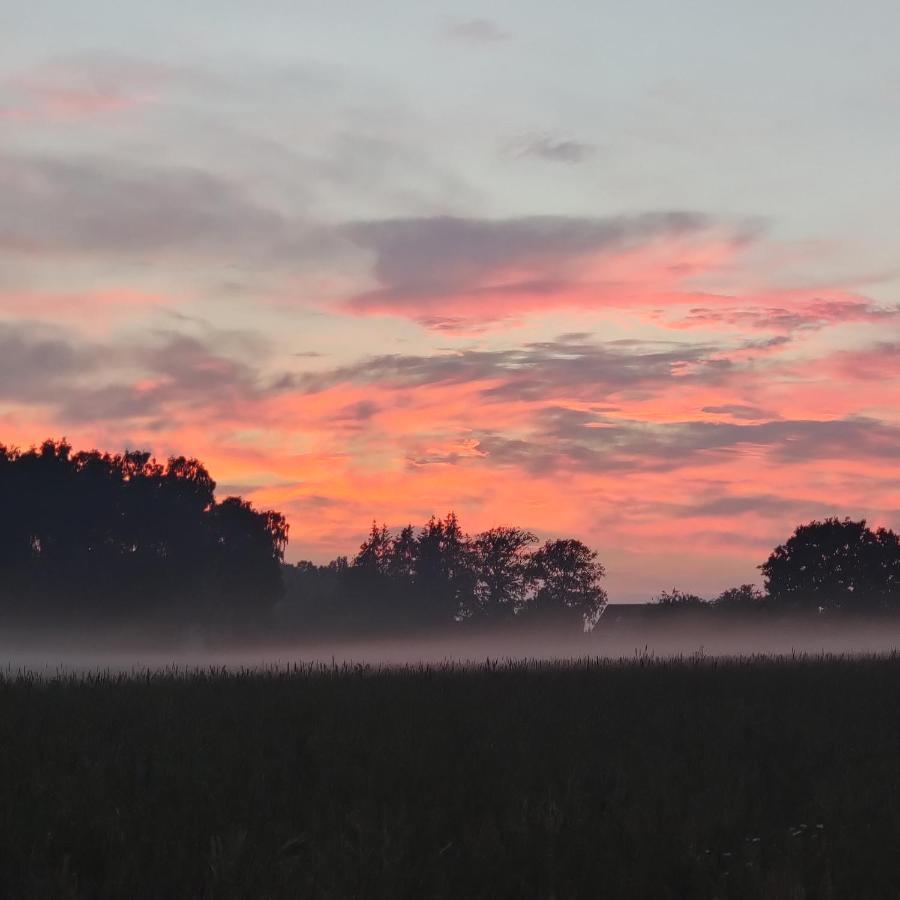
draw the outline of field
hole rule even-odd
[[[0,683],[0,896],[19,898],[345,898],[692,897],[867,898],[900,897],[900,657],[855,659],[707,660],[508,664],[385,670],[345,667],[235,673],[207,672],[38,678],[8,674]]]

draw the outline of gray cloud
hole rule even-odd
[[[339,421],[343,421],[353,423],[363,423],[368,421],[374,417],[379,411],[379,406],[374,402],[367,400],[362,400],[355,403],[347,405],[337,412],[334,418]]]
[[[484,401],[545,399],[558,393],[599,401],[606,395],[620,391],[658,388],[677,379],[681,382],[717,383],[730,376],[734,366],[729,360],[712,357],[721,349],[709,346],[668,343],[613,342],[597,343],[584,340],[582,335],[572,335],[552,341],[528,343],[517,349],[469,350],[430,356],[388,355],[367,358],[351,365],[294,377],[290,383],[299,390],[315,392],[343,383],[376,383],[401,388],[414,388],[432,384],[492,381],[497,383],[481,391]]]
[[[307,511],[314,511],[335,508],[340,508],[349,505],[346,498],[312,494],[292,497],[289,504],[295,509]]]
[[[473,457],[481,455],[481,451],[477,448],[472,451],[467,452],[463,452],[456,450],[450,450],[445,452],[435,451],[426,454],[412,455],[407,457],[407,464],[412,468],[422,468],[431,465],[455,465]]]
[[[0,189],[4,197],[0,209],[0,233],[4,244],[22,247],[38,253],[95,253],[106,256],[131,256],[206,254],[219,260],[236,253],[252,253],[298,242],[295,223],[287,223],[281,216],[256,204],[240,185],[206,172],[187,168],[139,166],[98,159],[66,160],[0,156]]]
[[[702,214],[686,211],[654,212],[630,216],[594,217],[537,216],[495,220],[446,216],[362,221],[333,226],[269,207],[243,181],[195,169],[95,157],[68,158],[28,157],[0,153],[0,254],[32,266],[28,256],[51,256],[62,265],[70,258],[95,257],[106,263],[191,265],[193,275],[213,278],[221,289],[231,283],[238,294],[275,273],[318,267],[364,253],[371,255],[376,288],[348,299],[343,307],[357,313],[384,311],[411,317],[439,330],[458,331],[472,320],[501,318],[514,312],[522,297],[553,305],[573,283],[573,267],[585,258],[630,249],[661,239],[727,231],[736,242],[751,238],[751,225],[729,226]],[[469,310],[446,309],[448,296],[471,304]]]
[[[136,356],[149,372],[164,374],[183,390],[200,393],[236,388],[248,391],[256,385],[258,376],[254,368],[245,362],[227,356],[213,348],[211,341],[172,332],[159,332],[158,343],[138,350]]]
[[[497,433],[477,434],[479,448],[488,464],[520,467],[538,477],[564,471],[609,472],[668,471],[719,463],[725,458],[748,453],[766,455],[785,465],[813,460],[851,458],[884,461],[896,458],[900,451],[900,427],[874,419],[851,418],[834,421],[797,420],[747,425],[731,425],[690,422],[660,425],[595,417],[576,410],[547,410],[536,417],[534,431],[526,438],[510,438]]]
[[[74,346],[56,329],[19,324],[0,323],[0,396],[7,400],[27,402],[53,396],[67,381],[95,368],[99,359],[89,346]]]
[[[746,420],[772,420],[780,417],[773,412],[765,410],[755,406],[743,404],[728,404],[716,406],[707,406],[702,408],[702,412],[718,415],[726,415],[737,419]]]
[[[140,419],[159,419],[161,423],[176,414],[217,413],[233,411],[236,406],[280,389],[275,382],[263,378],[253,364],[216,348],[215,344],[228,341],[220,333],[212,332],[205,338],[170,332],[156,332],[139,342],[104,343],[73,339],[58,329],[34,323],[0,324],[0,397],[10,402],[42,405],[54,410],[61,422]],[[256,343],[252,335],[245,338],[250,348]]]
[[[853,417],[837,420],[781,420],[752,424],[714,423],[696,421],[662,424],[629,421],[572,410],[546,409],[536,413],[533,448],[534,464],[543,472],[552,466],[593,470],[616,469],[669,471],[685,467],[721,462],[724,457],[748,453],[762,453],[783,464],[805,462],[811,459],[855,459],[888,460],[900,455],[900,427],[874,418]],[[501,454],[506,451],[501,442],[497,448]],[[521,459],[521,448],[515,448],[516,455]]]
[[[695,503],[679,507],[677,512],[691,516],[733,516],[748,513],[759,513],[771,516],[796,512],[808,505],[805,501],[761,493],[746,496],[725,495],[699,500]]]
[[[506,40],[511,36],[495,22],[485,18],[471,18],[452,21],[447,23],[442,30],[442,34],[446,37],[465,42],[479,44],[488,44]]]
[[[538,135],[524,135],[509,144],[508,152],[513,156],[519,158],[531,158],[560,163],[574,164],[586,161],[595,155],[596,149],[593,145],[572,139],[557,138],[547,134]]]
[[[685,316],[669,321],[677,327],[704,327],[725,325],[740,328],[748,328],[788,333],[799,330],[816,330],[830,325],[856,321],[871,322],[887,321],[900,318],[900,304],[883,306],[869,301],[818,300],[820,301],[798,303],[797,307],[744,307],[728,306],[691,308]]]
[[[438,217],[357,222],[345,226],[342,231],[353,243],[375,255],[374,274],[380,287],[351,300],[348,307],[359,312],[386,310],[417,315],[434,314],[427,301],[444,301],[449,296],[514,293],[551,296],[568,282],[568,266],[577,259],[606,252],[630,249],[662,238],[694,235],[723,225],[705,215],[685,210],[599,218],[540,216],[493,220],[442,216]],[[491,277],[517,269],[541,274],[524,277],[516,283],[492,284]],[[753,228],[744,226],[733,233],[734,241],[749,240]]]

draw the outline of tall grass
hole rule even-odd
[[[897,897],[900,872],[900,658],[660,659],[640,653],[627,661],[517,662],[384,668],[318,665],[250,671],[206,670],[39,676],[8,672],[0,682],[0,895],[14,898],[566,897]]]

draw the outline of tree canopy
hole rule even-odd
[[[900,537],[893,531],[881,528],[874,531],[867,527],[866,520],[828,518],[799,526],[785,543],[778,546],[760,567],[772,605],[800,609],[854,609],[861,612],[900,608]]]
[[[900,611],[900,536],[886,528],[870,529],[865,520],[832,517],[798,526],[785,543],[778,545],[759,568],[764,578],[764,591],[751,584],[745,584],[725,590],[713,600],[675,589],[663,592],[651,601],[661,609],[700,609],[747,613],[760,611],[779,612],[818,612],[839,611],[863,614]]]
[[[515,618],[546,619],[554,614],[590,626],[598,617],[607,599],[599,580],[606,574],[595,553],[576,539],[549,541],[536,549],[531,549],[538,539],[528,531],[510,526],[497,526],[472,536],[464,532],[454,512],[442,518],[433,517],[417,530],[410,524],[395,533],[375,522],[352,562],[341,558],[321,567],[307,561],[286,569],[286,605],[320,626],[330,622],[352,630],[416,628],[472,623],[489,624],[507,622]],[[328,608],[329,616],[323,619],[321,611]]]
[[[120,455],[90,451],[74,453],[67,441],[49,441],[23,452],[0,445],[0,603],[5,611],[27,616],[93,616],[116,620],[160,616],[212,621],[261,617],[279,595],[281,584],[280,568],[289,530],[285,518],[275,511],[258,511],[237,496],[215,501],[215,481],[196,458],[172,457],[162,464],[143,451],[129,451]]]

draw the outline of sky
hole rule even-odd
[[[355,550],[375,518],[394,528],[454,509],[471,533],[498,524],[519,524],[543,538],[575,536],[599,551],[612,600],[634,601],[673,587],[709,595],[758,578],[757,565],[802,522],[829,515],[866,517],[872,525],[900,526],[900,54],[900,6],[893,1],[669,0],[440,3],[425,0],[152,3],[0,1],[0,443],[22,447],[64,435],[76,447],[198,456],[217,479],[219,496],[236,493],[286,514],[291,527],[288,559],[323,561]]]

